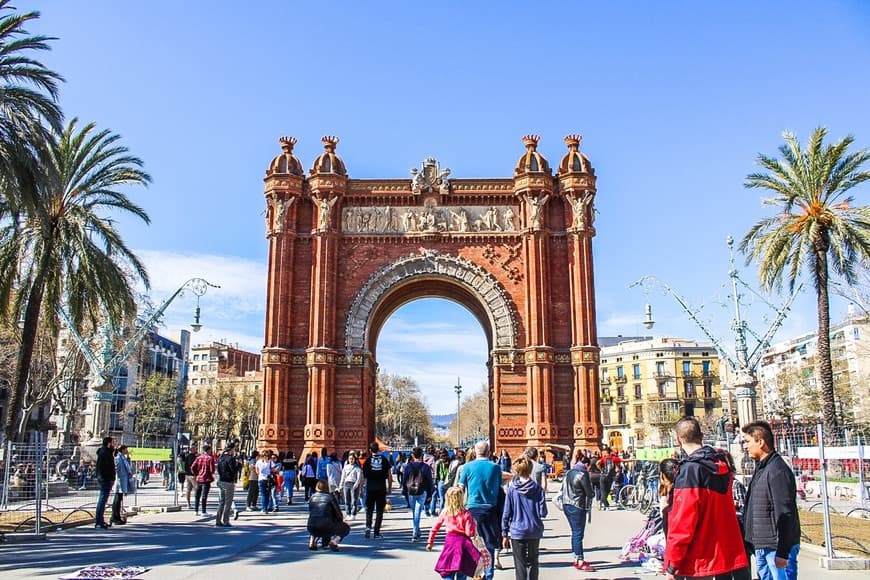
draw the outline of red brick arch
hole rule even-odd
[[[283,153],[272,162],[265,178],[269,248],[263,415],[259,438],[262,447],[301,451],[323,447],[340,450],[363,447],[374,438],[374,390],[377,338],[387,318],[404,304],[421,297],[443,297],[467,307],[482,325],[489,343],[490,437],[498,448],[516,450],[529,444],[599,445],[601,434],[598,404],[597,346],[592,260],[595,178],[590,165],[578,150],[579,138],[568,136],[569,151],[555,177],[536,148],[537,138],[525,138],[526,150],[510,179],[454,179],[431,158],[407,179],[349,180],[342,160],[335,152],[337,138],[323,138],[326,149],[306,178],[292,152],[293,139],[282,139]]]

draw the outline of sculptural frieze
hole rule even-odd
[[[395,234],[418,233],[493,233],[517,231],[516,215],[518,210],[510,206],[438,206],[434,204],[426,204],[422,207],[394,207],[390,206],[346,207],[342,209],[341,227],[343,233],[354,234]]]

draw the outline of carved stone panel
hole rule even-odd
[[[347,207],[343,209],[341,229],[344,234],[395,234],[440,232],[463,233],[497,233],[518,231],[518,208],[511,206],[438,206],[434,204],[427,204],[422,207],[379,207],[375,206],[363,207]]]

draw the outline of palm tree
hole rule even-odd
[[[39,12],[15,13],[8,0],[0,0],[0,14],[6,14],[0,21],[0,177],[2,188],[0,203],[0,219],[27,203],[34,193],[33,183],[39,172],[38,159],[38,150],[48,135],[46,127],[60,130],[62,126],[62,113],[56,101],[58,93],[57,83],[63,78],[30,56],[35,52],[49,50],[48,41],[54,39],[43,35],[29,36],[24,27],[26,23],[39,18]]]
[[[870,150],[848,151],[854,140],[850,135],[833,144],[825,144],[826,128],[818,127],[813,132],[805,150],[791,132],[784,132],[785,144],[779,148],[782,159],[759,155],[758,162],[767,172],[747,175],[745,187],[760,188],[774,192],[775,196],[762,202],[779,208],[778,213],[755,224],[743,238],[741,248],[747,256],[747,263],[754,261],[758,264],[761,284],[768,289],[781,289],[783,280],[787,280],[789,291],[793,289],[803,270],[807,270],[817,293],[818,335],[817,365],[825,429],[828,435],[834,435],[838,428],[834,397],[834,384],[830,351],[829,268],[851,285],[855,281],[856,266],[870,255],[870,206],[853,207],[854,197],[844,195],[854,187],[870,178],[870,171],[862,170],[862,166],[870,159]]]
[[[143,162],[118,143],[120,137],[107,130],[97,131],[93,122],[79,129],[77,119],[73,119],[62,132],[51,136],[43,156],[41,178],[35,182],[35,195],[15,220],[0,229],[0,304],[14,302],[16,313],[24,309],[22,343],[4,431],[8,441],[17,435],[15,426],[27,380],[40,316],[44,304],[48,322],[55,319],[55,309],[62,303],[68,305],[70,316],[76,324],[88,317],[95,322],[101,311],[105,311],[110,320],[119,321],[136,309],[132,287],[138,280],[148,286],[148,278],[143,265],[123,241],[112,217],[118,214],[131,214],[150,224],[146,211],[132,202],[121,190],[130,185],[147,185],[152,178],[141,169]]]

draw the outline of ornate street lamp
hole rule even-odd
[[[457,413],[456,417],[457,433],[456,432],[457,440],[457,448],[461,447],[461,429],[460,425],[461,395],[462,389],[461,384],[459,376],[457,379],[457,383],[454,387],[457,397]]]

